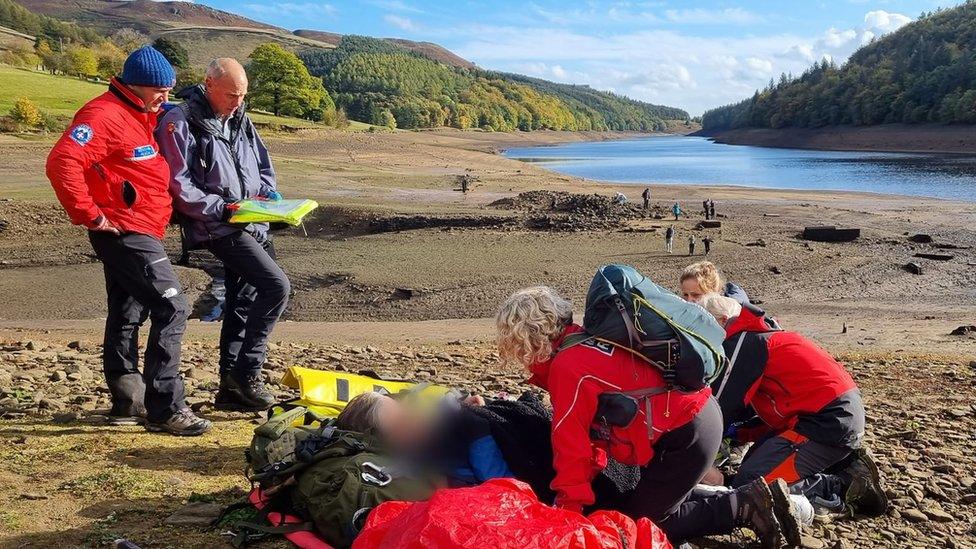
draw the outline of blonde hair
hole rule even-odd
[[[561,335],[564,329],[572,323],[573,313],[571,303],[548,286],[536,286],[520,290],[511,295],[501,306],[496,316],[497,342],[500,358],[503,365],[517,363],[526,368],[550,358],[553,352],[552,342]]]
[[[723,318],[730,319],[737,317],[741,314],[742,306],[739,302],[732,298],[727,297],[714,293],[709,293],[702,298],[699,303],[703,308],[719,320]]]
[[[685,280],[692,279],[696,280],[703,293],[718,293],[722,291],[724,285],[724,281],[720,272],[716,266],[709,261],[700,261],[687,266],[683,271],[680,277],[679,283],[683,283]]]

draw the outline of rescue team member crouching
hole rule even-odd
[[[793,493],[805,495],[819,512],[832,515],[859,514],[874,516],[887,512],[887,501],[876,466],[868,453],[861,446],[865,428],[865,413],[860,393],[849,373],[825,351],[797,333],[773,329],[766,321],[762,311],[752,306],[744,306],[732,298],[709,294],[700,303],[726,328],[727,336],[724,346],[731,364],[713,386],[725,420],[726,434],[740,442],[755,441],[756,445],[748,453],[731,482],[732,487],[743,486],[763,477],[769,483],[781,478],[789,484]],[[752,416],[752,409],[761,421],[738,422]]]
[[[183,382],[179,373],[181,345],[189,309],[180,284],[161,242],[171,215],[172,201],[168,193],[169,168],[159,155],[153,134],[158,112],[175,82],[175,72],[163,55],[149,46],[134,51],[125,61],[122,76],[111,81],[108,91],[82,107],[47,158],[46,172],[58,198],[74,224],[86,226],[95,254],[103,263],[108,303],[103,352],[104,371],[113,402],[108,421],[114,424],[136,424],[148,419],[146,429],[181,435],[199,435],[211,428],[211,422],[197,417],[186,407]],[[147,317],[151,322],[142,373],[138,367],[139,353],[138,332]]]
[[[609,426],[597,418],[605,416],[600,395],[666,387],[662,374],[625,351],[597,343],[584,343],[555,352],[566,337],[583,329],[573,322],[572,305],[552,289],[542,286],[519,290],[503,303],[496,317],[499,353],[503,362],[521,364],[533,374],[529,382],[549,391],[553,410],[552,443],[556,476],[551,486],[556,493],[556,506],[578,512],[595,502],[591,482],[607,462],[607,454],[625,465],[640,466],[640,481],[621,511],[633,517],[648,517],[664,530],[673,544],[701,536],[726,534],[743,525],[757,533],[765,547],[780,547],[783,542],[781,521],[799,529],[783,482],[770,486],[760,479],[737,490],[701,496],[691,494],[713,462],[722,438],[722,414],[708,387],[693,393],[669,391],[651,397],[651,424],[640,406],[627,427],[610,426],[609,436],[592,436]]]
[[[229,224],[239,200],[251,198],[279,199],[275,173],[266,148],[245,110],[244,99],[249,84],[243,67],[234,58],[215,59],[208,68],[205,85],[185,89],[178,95],[184,102],[168,111],[155,132],[161,151],[171,170],[170,191],[190,248],[207,248],[222,262],[225,269],[226,303],[220,338],[220,382],[215,404],[218,408],[254,411],[268,409],[275,401],[262,381],[262,368],[265,361],[269,335],[286,306],[290,290],[289,280],[276,262],[276,253],[266,223]]]

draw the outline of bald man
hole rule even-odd
[[[269,408],[276,401],[263,384],[262,368],[266,357],[268,337],[286,306],[290,290],[289,280],[276,262],[275,250],[266,223],[236,224],[230,222],[239,201],[250,198],[282,199],[277,190],[276,176],[266,148],[245,110],[244,99],[249,85],[244,68],[235,59],[221,58],[209,64],[204,84],[186,88],[176,95],[184,102],[166,113],[156,130],[157,141],[171,171],[170,193],[189,249],[209,249],[224,265],[226,292],[225,314],[220,337],[220,385],[215,404],[217,408],[244,411],[259,411]]]

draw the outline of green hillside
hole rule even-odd
[[[475,127],[502,131],[550,129],[559,130],[633,130],[642,131],[665,130],[669,119],[688,120],[687,112],[678,109],[650,105],[581,86],[569,86],[521,76],[446,65],[387,41],[360,36],[345,36],[333,51],[305,51],[300,55],[312,74],[322,77],[327,88],[350,118],[380,125],[394,124],[401,128],[419,128],[447,126],[465,129]]]
[[[914,22],[861,48],[841,68],[827,62],[817,63],[797,79],[784,78],[744,101],[708,111],[703,116],[702,124],[705,132],[747,127],[768,128],[811,128],[835,125],[871,125],[891,123],[976,123],[976,1],[970,0],[960,6],[924,15]]]

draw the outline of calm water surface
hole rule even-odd
[[[976,201],[976,155],[952,155],[896,153],[816,151],[716,144],[702,137],[665,136],[612,141],[573,143],[549,147],[515,148],[505,152],[507,157],[539,163],[554,171],[590,179],[633,184],[652,183],[726,185],[787,189],[862,191]]]

